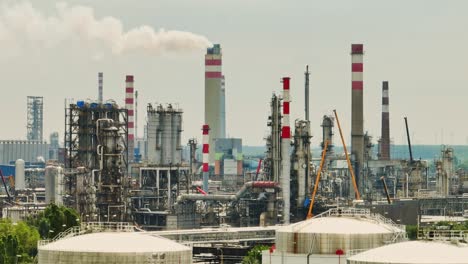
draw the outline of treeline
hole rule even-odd
[[[35,216],[31,216],[25,221],[21,221],[14,223],[9,219],[0,219],[0,263],[31,263],[37,254],[37,242],[41,239],[49,239],[54,237],[61,232],[73,226],[79,225],[79,220],[78,215],[73,209],[62,206],[58,206],[54,204],[49,204],[44,211]]]

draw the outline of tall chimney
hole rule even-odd
[[[305,120],[308,121],[309,121],[309,75],[310,77],[309,67],[310,66],[306,65],[305,78]]]
[[[104,73],[100,72],[98,74],[98,103],[102,104],[103,102],[103,74]]]
[[[226,135],[223,129],[225,122],[223,112],[223,103],[225,100],[224,96],[225,96],[223,88],[222,59],[222,50],[220,44],[214,44],[213,46],[208,48],[205,57],[205,100],[204,104],[205,108],[205,124],[209,125],[210,129],[210,146],[209,163],[213,164],[215,160],[215,139],[222,138]]]
[[[379,158],[382,160],[389,160],[390,158],[390,138],[389,115],[389,92],[388,81],[384,81],[382,84],[382,125],[381,130],[380,149],[380,153]]]
[[[205,124],[202,129],[203,133],[203,146],[202,150],[203,156],[203,189],[207,194],[208,192],[208,188],[209,168],[209,132],[210,128],[209,125]]]
[[[128,111],[128,161],[133,161],[134,159],[134,76],[132,75],[127,75],[126,78],[126,89],[125,106]]]
[[[364,140],[363,117],[363,44],[351,44],[352,78],[352,106],[351,113],[352,111],[351,126],[351,152],[354,156],[355,164],[354,168],[355,170],[356,179],[358,186],[362,186],[363,182],[361,173],[364,156]],[[353,188],[350,188],[350,196],[354,198]]]
[[[284,224],[289,224],[290,220],[290,156],[289,156],[291,140],[290,117],[289,118],[290,110],[290,77],[282,77],[283,89],[283,117],[281,139],[281,157],[282,163],[281,184],[283,195],[283,220]]]

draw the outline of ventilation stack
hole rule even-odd
[[[98,74],[98,103],[101,104],[103,103],[103,74],[104,73],[100,72]]]
[[[351,121],[351,152],[354,157],[354,165],[356,180],[358,187],[362,186],[363,180],[361,174],[364,156],[364,140],[363,117],[363,44],[352,44],[351,49],[352,73],[352,107],[351,111],[352,116]],[[354,193],[350,192],[350,196],[354,198]],[[352,186],[349,190],[353,190]]]
[[[126,78],[126,89],[125,106],[128,111],[128,161],[132,162],[134,159],[134,76],[132,75],[127,75]]]
[[[384,81],[382,84],[382,124],[381,131],[380,148],[379,159],[384,160],[390,160],[390,137],[389,114],[389,92],[388,81]]]
[[[280,184],[281,184],[283,195],[283,224],[289,224],[290,220],[290,164],[291,160],[289,155],[290,151],[291,140],[290,117],[289,118],[290,110],[290,77],[282,77],[283,87],[283,123],[281,137],[281,152],[282,168]]]
[[[207,193],[208,193],[208,189],[209,169],[209,132],[210,128],[209,125],[205,124],[202,129],[203,133],[203,147],[202,151],[203,155],[203,190]]]

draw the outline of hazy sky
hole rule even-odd
[[[322,116],[337,108],[346,135],[350,134],[351,77],[350,56],[350,43],[361,43],[365,44],[364,73],[365,129],[375,138],[380,137],[381,109],[381,81],[389,80],[391,137],[397,144],[406,142],[403,117],[407,115],[415,144],[468,144],[468,15],[468,1],[399,0],[387,1],[365,0],[320,1],[232,0],[182,0],[172,1],[142,0],[65,1],[71,7],[78,5],[93,8],[97,20],[110,16],[121,21],[124,31],[143,25],[150,25],[156,32],[162,29],[192,32],[203,44],[203,36],[213,43],[221,43],[223,50],[223,71],[226,77],[227,131],[229,136],[243,138],[246,145],[263,145],[268,129],[266,124],[272,92],[281,92],[280,77],[291,76],[292,96],[291,120],[304,117],[304,70],[307,63],[311,71],[310,112],[314,147],[320,143]],[[4,28],[11,6],[22,1],[3,1],[0,19],[0,67],[1,71],[0,124],[0,139],[22,139],[26,137],[26,95],[44,96],[44,134],[47,139],[50,132],[59,131],[62,137],[64,129],[64,98],[93,99],[97,97],[97,71],[104,71],[104,98],[123,102],[125,74],[135,74],[135,87],[139,92],[139,134],[142,135],[147,102],[176,103],[184,110],[184,142],[191,137],[201,138],[204,105],[204,48],[182,48],[175,51],[153,52],[136,45],[127,52],[115,52],[113,43],[108,43],[99,36],[91,36],[87,39],[71,37],[63,32],[58,37],[46,29],[44,35],[54,39],[49,42],[31,32],[34,28],[26,16],[21,20],[26,26],[7,25],[10,31],[21,30],[30,36],[11,40]],[[33,1],[32,5],[44,18],[57,16],[56,1]]]

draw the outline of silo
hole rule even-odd
[[[468,264],[468,248],[466,244],[456,244],[444,242],[426,241],[410,241],[400,243],[392,244],[366,251],[348,258],[347,263],[350,264],[382,264],[386,263],[407,264]]]
[[[25,161],[21,159],[17,159],[15,163],[15,190],[23,190],[26,188],[25,181]]]
[[[393,243],[405,238],[405,231],[404,226],[397,225],[379,215],[371,214],[367,209],[332,209],[314,218],[283,227],[277,230],[276,235],[276,248],[277,252],[296,254],[334,254],[339,249],[347,253],[351,250],[358,250],[375,248],[389,243]]]
[[[63,168],[56,166],[47,166],[45,170],[45,199],[46,203],[54,203],[58,205],[62,205],[63,201],[62,196],[64,191],[63,178]]]
[[[79,263],[84,264],[93,263],[97,264],[112,263],[116,264],[139,263],[152,263],[177,264],[181,263],[188,264],[192,263],[192,252],[191,248],[179,244],[165,238],[145,233],[135,232],[102,232],[82,235],[61,239],[45,245],[40,243],[38,247],[38,264],[44,264]]]

